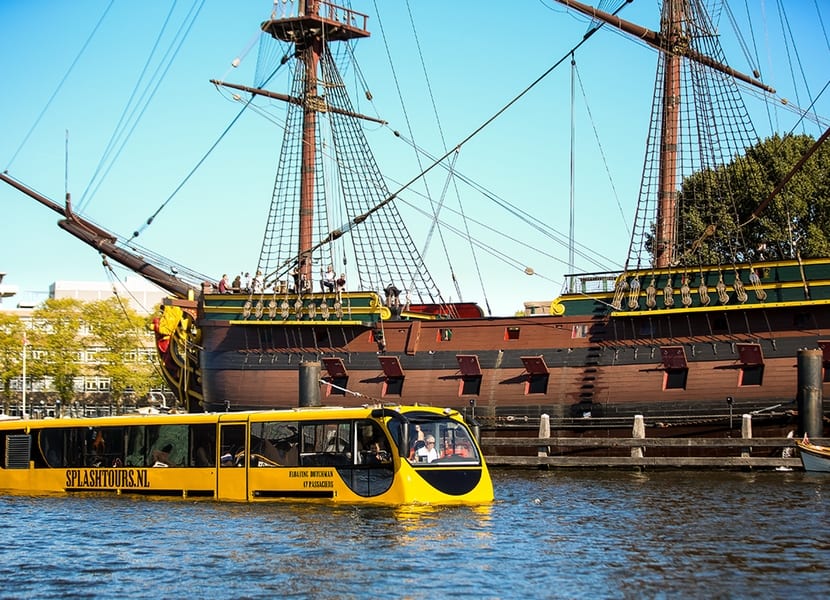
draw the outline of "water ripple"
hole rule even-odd
[[[562,471],[499,471],[494,474],[497,500],[489,507],[384,507],[281,503],[257,505],[99,497],[0,496],[0,575],[3,598],[93,598],[123,596],[138,598],[367,598],[517,598],[781,598],[795,594],[822,597],[830,596],[829,478],[798,473]]]

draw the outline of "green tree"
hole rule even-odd
[[[65,405],[75,398],[74,379],[84,374],[81,367],[80,356],[85,346],[81,337],[82,313],[82,301],[70,298],[56,299],[50,298],[33,311],[32,347],[41,352],[39,360],[32,360],[31,374],[33,378],[50,377],[60,399]]]
[[[769,259],[793,258],[797,250],[803,258],[830,256],[830,145],[825,143],[805,163],[782,190],[756,218],[750,218],[754,212],[816,141],[808,135],[787,135],[782,138],[776,135],[758,143],[728,165],[697,172],[684,180],[679,196],[680,226],[678,234],[681,262],[725,263]]]
[[[25,331],[23,322],[18,315],[0,313],[0,380],[2,384],[2,399],[4,412],[8,412],[10,402],[12,398],[11,385],[11,380],[22,375],[22,362],[23,342]]]
[[[143,345],[142,340],[148,327],[148,321],[116,298],[87,303],[82,308],[83,317],[90,334],[88,342],[102,348],[97,354],[97,362],[93,368],[98,375],[109,378],[111,395],[116,404],[120,409],[126,390],[131,389],[139,396],[147,395],[152,385],[157,381],[151,363],[142,360],[139,350]]]

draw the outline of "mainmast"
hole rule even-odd
[[[681,134],[681,121],[684,111],[690,111],[692,107],[684,105],[683,80],[684,58],[770,93],[776,91],[759,80],[734,70],[716,57],[700,51],[694,41],[695,36],[700,36],[701,23],[692,23],[696,19],[686,11],[690,6],[689,0],[664,0],[659,31],[653,31],[575,0],[556,0],[561,3],[605,24],[610,25],[643,41],[661,52],[658,76],[663,76],[660,84],[663,104],[656,110],[659,115],[658,156],[656,200],[656,210],[652,251],[654,266],[659,268],[674,265],[678,258],[678,194],[682,176],[680,172]]]
[[[318,89],[318,71],[325,43],[329,41],[347,41],[357,38],[364,38],[370,35],[366,28],[367,16],[322,0],[301,0],[297,16],[274,19],[262,23],[261,29],[277,39],[294,44],[298,61],[305,67],[305,85],[302,96],[303,106],[301,174],[300,190],[299,239],[297,253],[301,278],[307,282],[313,281],[312,270],[311,249],[314,244],[314,210],[317,155],[317,113],[327,111],[325,96]]]
[[[673,264],[676,251],[677,225],[677,205],[676,201],[677,181],[678,136],[681,108],[681,49],[689,46],[684,31],[684,15],[681,1],[675,0],[666,0],[661,18],[662,49],[665,54],[665,69],[663,83],[663,116],[660,137],[660,164],[657,202],[658,206],[654,248],[654,265],[659,268]]]

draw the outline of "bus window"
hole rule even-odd
[[[138,426],[131,426],[127,428],[126,435],[126,450],[125,465],[132,467],[145,467],[146,443],[146,437],[145,426],[140,425]]]
[[[198,467],[213,467],[216,463],[216,426],[213,424],[190,425],[190,465]]]
[[[145,457],[145,466],[184,466],[188,455],[188,425],[146,425],[147,443],[148,453]]]
[[[394,418],[387,423],[395,443],[399,446],[401,455],[412,462],[426,465],[453,462],[480,463],[480,458],[467,427],[449,418],[437,418],[433,415],[420,415],[409,413],[405,422]],[[435,444],[427,444],[428,441]]]
[[[66,466],[65,461],[65,439],[70,430],[64,429],[44,429],[39,432],[37,438],[38,452],[32,452],[32,459],[37,467],[59,468]]]
[[[352,464],[351,437],[351,422],[328,422],[326,423],[303,424],[301,434],[302,443],[301,462],[302,466],[343,466]]]
[[[124,466],[124,427],[109,427],[93,428],[89,427],[86,431],[84,450],[84,460],[85,466],[94,467],[111,467]]]
[[[251,424],[251,437],[250,444],[252,459],[252,466],[258,467],[281,466],[299,466],[299,454],[298,450],[299,440],[299,426],[297,422],[256,422]]]
[[[368,464],[385,463],[391,461],[388,440],[380,427],[374,420],[357,421],[357,428],[358,437],[357,441],[359,462],[362,464]]]
[[[223,467],[236,466],[244,466],[245,450],[245,432],[246,426],[243,424],[227,424],[221,426],[220,441],[220,464]]]

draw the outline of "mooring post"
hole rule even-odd
[[[749,414],[742,414],[742,439],[752,439],[752,416]],[[751,450],[751,447],[747,446],[742,448],[741,458],[749,458]]]
[[[797,359],[798,382],[797,399],[800,432],[814,438],[823,437],[822,388],[823,351],[819,349],[799,349]]]
[[[320,387],[321,363],[317,361],[306,361],[299,364],[299,406],[303,407],[320,406]]]
[[[643,415],[635,415],[632,436],[635,439],[645,439],[645,427]],[[643,458],[644,454],[644,447],[640,446],[638,447],[631,447],[631,458]]]
[[[550,419],[548,414],[542,414],[540,420],[539,432],[538,437],[541,439],[546,439],[550,438]],[[538,457],[547,457],[549,454],[549,446],[539,446],[537,454]]]

